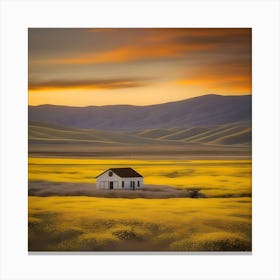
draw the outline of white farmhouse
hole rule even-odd
[[[112,168],[105,171],[96,177],[96,185],[98,189],[128,189],[133,190],[142,189],[143,187],[143,176],[141,175],[133,169],[131,168]]]

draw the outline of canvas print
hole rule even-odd
[[[252,248],[252,159],[251,155],[252,141],[252,98],[251,77],[252,57],[250,28],[29,28],[28,34],[28,252],[245,252],[250,252]]]

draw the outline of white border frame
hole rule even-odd
[[[279,2],[275,0],[214,1],[210,0],[184,1],[175,0],[129,1],[51,1],[1,0],[1,6],[1,119],[1,240],[0,279],[163,279],[280,279],[279,262],[279,224],[280,220],[279,181],[279,76]],[[93,255],[28,255],[27,245],[27,32],[27,27],[253,27],[253,255]]]

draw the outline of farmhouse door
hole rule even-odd
[[[110,181],[109,185],[111,190],[112,188],[113,190],[113,182]]]

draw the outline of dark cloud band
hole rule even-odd
[[[139,78],[134,79],[128,78],[130,79],[106,79],[98,80],[94,79],[84,80],[54,80],[34,82],[29,82],[29,90],[44,90],[55,89],[59,90],[66,89],[114,89],[129,88],[142,87],[147,85],[149,79],[137,79]]]

